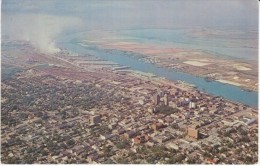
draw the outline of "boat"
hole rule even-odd
[[[215,78],[210,77],[206,77],[204,78],[207,82],[211,82],[215,80]]]

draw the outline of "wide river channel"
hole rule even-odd
[[[91,46],[82,46],[75,40],[70,40],[69,42],[65,42],[59,43],[60,46],[72,52],[76,53],[80,55],[93,55],[102,59],[114,62],[124,66],[128,66],[132,69],[144,72],[152,73],[158,76],[163,77],[170,80],[175,80],[173,81],[179,80],[184,81],[188,83],[193,84],[197,87],[197,89],[205,92],[212,95],[217,96],[221,96],[229,100],[237,102],[251,106],[257,108],[258,106],[258,92],[253,92],[245,91],[240,88],[239,87],[214,81],[210,82],[201,77],[195,76],[187,73],[176,71],[171,69],[161,68],[153,64],[141,61],[135,56],[129,55],[135,53],[127,53],[123,51],[115,50],[104,50],[97,47],[93,45]]]

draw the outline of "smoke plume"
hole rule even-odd
[[[9,37],[9,39],[14,40],[22,40],[27,41],[35,47],[42,53],[55,53],[59,51],[59,48],[56,47],[55,42],[58,36],[70,29],[73,28],[82,26],[82,22],[79,18],[71,17],[67,17],[57,16],[42,14],[35,15],[35,14],[19,14],[15,15],[10,15],[2,17],[3,24],[2,25],[2,33]]]

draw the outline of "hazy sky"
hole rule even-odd
[[[210,26],[225,27],[230,26],[238,28],[245,27],[256,27],[258,20],[258,4],[257,0],[92,0],[19,0],[3,0],[2,7],[2,13],[7,14],[19,14],[23,13],[32,14],[38,13],[43,14],[48,14],[58,16],[69,16],[81,18],[88,27],[103,28],[107,27],[111,28],[130,27],[140,27],[159,26],[163,27],[174,26]]]
[[[50,52],[55,52],[55,48],[54,44],[57,37],[68,30],[74,30],[76,31],[88,29],[110,29],[114,30],[118,29],[145,28],[165,28],[186,26],[191,27],[197,26],[204,27],[242,29],[253,29],[258,30],[258,0],[92,0],[6,0],[2,0],[2,34],[14,39],[25,40],[29,41],[34,45],[43,50],[51,47]]]

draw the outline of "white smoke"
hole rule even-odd
[[[61,50],[55,46],[55,39],[67,30],[72,28],[74,29],[82,26],[82,22],[79,18],[71,17],[67,17],[57,16],[42,14],[35,15],[25,14],[20,14],[18,15],[10,15],[2,17],[2,34],[8,36],[12,40],[21,40],[28,41],[42,53],[55,53]]]

